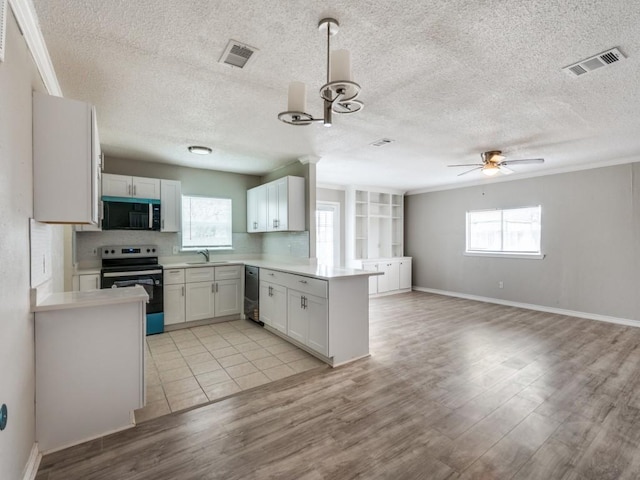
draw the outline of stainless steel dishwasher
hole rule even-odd
[[[245,266],[245,286],[244,309],[245,317],[263,326],[265,324],[260,320],[259,307],[260,281],[259,276],[259,267],[251,266]]]

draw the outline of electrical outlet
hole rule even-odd
[[[503,281],[499,281],[498,283],[498,287],[501,289],[503,289],[504,285]]]
[[[179,253],[179,251],[178,246],[174,245],[172,251],[174,255]]]

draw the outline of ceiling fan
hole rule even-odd
[[[473,171],[480,170],[487,176],[492,176],[500,172],[504,174],[510,174],[515,172],[506,166],[508,165],[517,164],[529,164],[544,163],[544,158],[512,160],[505,160],[506,158],[501,151],[495,150],[497,151],[489,151],[481,153],[482,163],[472,164],[467,164],[447,165],[450,167],[475,167],[457,175],[459,176],[464,175]]]

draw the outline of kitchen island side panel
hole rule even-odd
[[[344,363],[364,357],[369,356],[369,309],[368,276],[338,277],[329,281],[329,356],[333,358],[333,367]]]
[[[137,302],[40,312],[35,313],[36,377],[36,436],[41,452],[48,452],[76,444],[89,439],[132,426],[132,411],[144,405],[144,328],[145,304],[141,301]]]

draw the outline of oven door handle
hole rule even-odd
[[[163,270],[143,270],[141,271],[117,272],[106,272],[101,275],[105,278],[111,278],[124,277],[138,275],[142,275],[161,274]]]
[[[151,230],[153,227],[153,206],[150,202],[148,205],[149,209],[149,215],[148,213],[149,223],[148,228]]]

